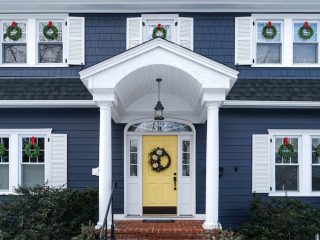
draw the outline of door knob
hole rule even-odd
[[[176,186],[177,178],[176,173],[174,173],[173,182],[174,180],[174,190],[176,190]]]

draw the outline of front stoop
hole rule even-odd
[[[177,220],[174,222],[160,223],[162,222],[145,222],[133,220],[126,221],[115,221],[115,229],[116,239],[119,240],[125,239],[132,240],[145,240],[160,239],[165,240],[182,239],[186,239],[201,240],[210,239],[210,233],[202,228],[203,221],[189,220]]]

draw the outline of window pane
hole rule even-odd
[[[42,63],[62,63],[63,61],[63,49],[62,44],[39,44],[39,62]]]
[[[182,162],[184,164],[190,164],[190,153],[183,153]]]
[[[310,43],[312,44],[295,43],[293,47],[293,59],[294,63],[317,63],[318,55],[317,57],[318,46],[315,42],[315,44]]]
[[[281,24],[279,23],[271,23],[276,27],[277,31],[277,34],[274,39],[267,39],[263,37],[262,31],[264,27],[268,22],[267,20],[266,22],[262,22],[258,23],[257,28],[257,38],[258,42],[280,42],[281,40]],[[269,32],[271,30],[270,28]]]
[[[182,168],[182,176],[190,176],[190,166],[188,165],[183,165]]]
[[[313,166],[312,169],[312,190],[315,191],[320,191],[320,166]]]
[[[52,22],[55,27],[56,27],[58,31],[58,35],[57,39],[51,40],[46,38],[43,33],[43,30],[46,25],[48,25],[49,20],[44,22],[42,21],[43,22],[39,22],[39,41],[42,42],[62,42],[62,22],[60,21],[61,22],[54,21]]]
[[[22,185],[25,186],[29,187],[37,185],[44,185],[45,182],[44,177],[44,165],[22,165]]]
[[[276,166],[275,168],[276,186],[276,190],[282,190],[280,191],[287,190],[298,190],[298,166]]]
[[[22,34],[21,38],[15,41],[10,39],[6,34],[6,33],[8,26],[11,26],[12,22],[3,22],[4,39],[2,40],[6,43],[25,43],[26,41],[26,23],[24,22],[16,22],[16,25],[21,28],[22,32]]]
[[[312,162],[313,164],[317,164],[320,163],[320,158],[318,155],[317,157],[316,150],[317,147],[320,143],[320,139],[318,138],[312,138]]]
[[[294,23],[294,42],[317,42],[317,23],[309,23],[309,25],[313,28],[314,32],[313,37],[307,40],[306,40],[300,37],[299,33],[299,29],[303,26],[305,22]],[[306,35],[308,33],[307,30],[304,30]]]
[[[129,127],[128,132],[192,132],[192,131],[191,127],[185,124],[181,123],[165,121],[152,121],[148,122],[144,122],[135,124]]]
[[[183,152],[190,152],[190,141],[184,141],[182,142],[183,146]]]
[[[262,43],[258,43],[257,46],[257,63],[281,63],[281,44],[274,44]]]
[[[26,44],[3,44],[3,62],[6,63],[26,63],[26,56],[27,51]]]
[[[131,165],[130,168],[130,176],[137,176],[137,165]]]
[[[130,153],[130,164],[137,164],[137,153]]]
[[[1,164],[0,167],[0,189],[3,190],[8,190],[9,188],[9,165],[7,164]]]
[[[137,152],[137,141],[135,140],[131,140],[130,143],[130,152]]]

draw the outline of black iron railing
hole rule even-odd
[[[114,240],[115,238],[114,224],[114,220],[113,201],[113,196],[114,190],[117,186],[117,184],[118,183],[114,182],[112,188],[108,204],[103,223],[101,227],[99,239],[102,240],[107,240],[108,238],[108,231],[107,227],[108,221],[107,222],[109,212],[111,207],[111,227],[110,236],[111,240]]]

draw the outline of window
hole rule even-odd
[[[305,28],[304,26],[306,22],[298,21],[300,22],[294,22],[294,27],[293,32],[294,36],[293,51],[293,63],[311,63],[313,64],[318,62],[318,50],[317,29],[317,24],[316,22],[308,23],[308,24],[313,31],[313,36],[309,39],[307,39],[301,38],[299,32],[302,27],[304,29],[302,30],[304,34],[308,34],[309,33]]]
[[[1,137],[0,139],[0,143],[2,147],[3,152],[0,158],[0,191],[3,190],[9,190],[9,138],[5,137]]]
[[[182,176],[190,176],[190,159],[191,149],[190,142],[189,140],[186,140],[182,141]]]
[[[62,63],[63,61],[63,22],[62,20],[60,21],[39,21],[38,24],[38,62],[41,63]],[[45,37],[44,32],[44,28],[49,24],[53,25],[48,30],[49,34],[53,33],[54,29],[57,30],[57,37],[53,39],[49,39]]]
[[[320,138],[312,138],[312,191],[320,191],[320,157],[317,152],[317,148],[319,148],[318,151],[320,150]]]
[[[293,156],[288,158],[284,158],[279,155],[279,149],[283,142],[283,138],[278,136],[275,140],[275,184],[276,190],[285,191],[297,191],[299,182],[299,157],[298,150],[299,142],[298,138],[288,138],[290,144],[293,146],[294,150]]]
[[[27,26],[26,21],[6,21],[2,22],[2,27],[4,34],[3,33],[2,46],[2,53],[3,63],[19,63],[19,64],[28,62],[27,61]],[[14,25],[16,29],[17,28],[21,29],[21,36],[19,39],[15,40],[10,39],[6,31],[7,31],[8,27],[10,27]],[[18,30],[14,29],[13,28],[12,33],[12,34],[16,34]]]
[[[256,46],[256,55],[257,63],[263,64],[270,63],[281,63],[282,59],[282,23],[278,21],[274,21],[270,23],[276,28],[277,32],[276,36],[272,39],[266,39],[263,35],[263,30],[268,23],[270,21],[262,21],[257,23],[256,38],[257,45]],[[272,28],[267,28],[267,34],[272,34]]]
[[[36,137],[34,142],[38,145],[40,149],[39,154],[37,157],[28,157],[25,151],[26,144],[30,144],[32,138],[28,137],[23,137],[21,146],[22,146],[21,152],[22,158],[22,185],[28,187],[38,185],[44,185],[45,183],[45,138],[43,137]]]
[[[138,158],[138,144],[137,140],[130,140],[130,176],[138,176],[137,170]]]
[[[192,131],[191,127],[185,124],[176,122],[162,121],[152,121],[148,122],[145,122],[133,124],[133,125],[129,127],[128,132],[192,132]]]

